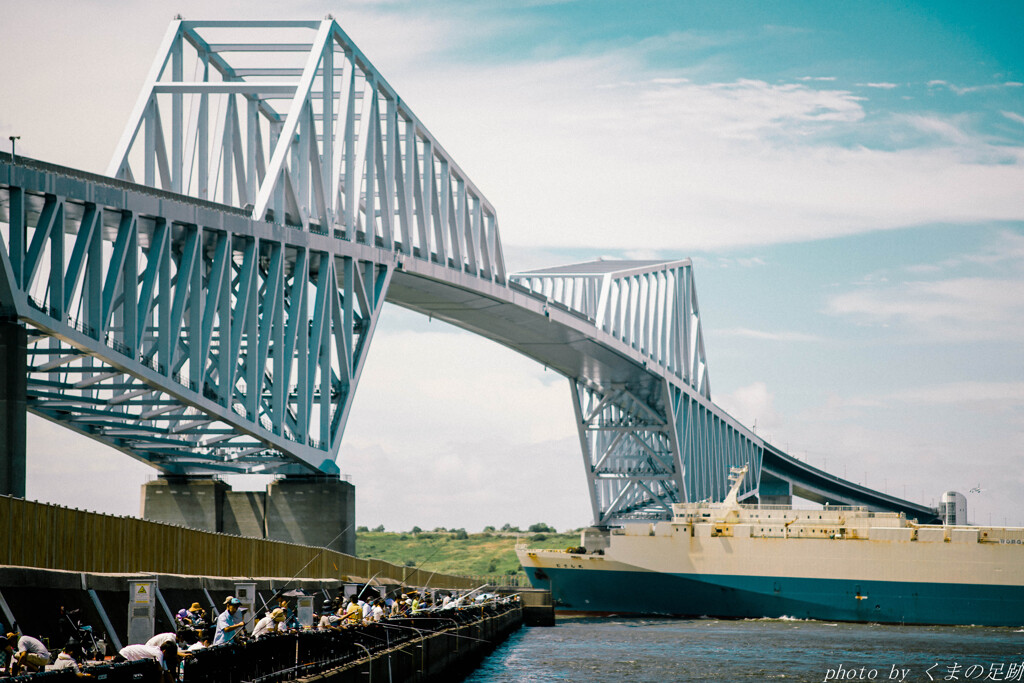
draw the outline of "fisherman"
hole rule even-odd
[[[50,663],[50,653],[43,643],[34,637],[8,633],[5,647],[9,660],[9,674],[15,676],[25,671],[33,673],[41,671],[44,667]]]
[[[297,628],[300,626],[295,611],[290,607],[287,599],[283,596],[279,596],[278,604],[278,608],[283,610],[286,616],[284,621],[285,625],[285,628]]]
[[[226,602],[226,609],[218,616],[215,635],[213,641],[214,646],[230,642],[234,639],[237,634],[238,630],[244,628],[244,621],[239,612],[241,602],[238,598],[231,597]]]
[[[141,644],[128,645],[120,650],[115,662],[123,660],[130,661],[139,661],[145,659],[151,659],[157,661],[160,665],[162,670],[161,683],[171,683],[175,680],[180,656],[190,657],[193,653],[185,652],[179,652],[175,643],[168,641],[157,647]]]
[[[364,623],[369,621],[372,611],[372,606],[371,601],[359,599],[358,604],[362,611],[362,619]]]
[[[196,632],[197,640],[187,648],[187,651],[192,652],[210,647],[212,643],[209,629],[203,629]]]
[[[346,625],[357,625],[361,623],[362,619],[362,610],[357,601],[354,595],[349,602],[345,609],[344,617]]]
[[[152,637],[145,643],[146,645],[158,648],[166,642],[173,642],[177,645],[177,633],[172,632],[163,633],[157,634]]]
[[[322,607],[322,613],[318,622],[317,629],[322,631],[327,630],[340,631],[338,624],[341,618],[333,612],[333,603],[330,601],[324,601]]]
[[[191,606],[187,610],[190,616],[192,627],[198,629],[205,627],[207,622],[205,611],[198,602],[193,602]]]
[[[75,674],[77,678],[93,678],[95,677],[91,674],[81,672],[78,664],[74,656],[75,652],[79,649],[79,645],[74,639],[70,639],[66,644],[58,655],[52,667],[53,670],[71,669]]]
[[[283,623],[287,617],[285,611],[280,607],[274,609],[272,612],[258,621],[251,636],[255,639],[266,635],[273,634],[284,631],[285,627]]]

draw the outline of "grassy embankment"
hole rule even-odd
[[[579,532],[557,533],[527,533],[488,532],[467,534],[460,531],[402,532],[357,531],[356,556],[380,559],[394,564],[419,567],[421,572],[435,572],[467,576],[518,575],[526,580],[514,550],[517,542],[524,542],[535,548],[555,548],[562,549],[579,545]]]

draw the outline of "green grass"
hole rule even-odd
[[[471,576],[522,574],[521,567],[515,553],[516,542],[523,542],[534,548],[563,548],[579,546],[579,531],[564,533],[519,534],[498,532],[466,534],[466,538],[456,538],[462,535],[456,532],[391,532],[359,531],[356,538],[356,555],[363,558],[375,558],[399,565],[420,567],[419,571]]]

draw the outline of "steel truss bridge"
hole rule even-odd
[[[348,415],[382,307],[388,301],[490,338],[568,377],[595,524],[667,517],[674,503],[724,497],[729,466],[751,465],[743,496],[796,495],[833,504],[861,504],[930,519],[931,509],[846,482],[789,457],[744,427],[713,403],[691,261],[602,261],[507,274],[495,209],[331,17],[321,21],[172,21],[105,176],[0,156],[0,307],[27,327],[27,403],[30,411],[131,455],[170,476],[228,473],[333,474]]]

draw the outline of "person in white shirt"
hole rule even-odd
[[[155,635],[146,642],[145,644],[150,646],[159,648],[164,642],[173,642],[177,643],[177,638],[176,633],[170,632]]]
[[[211,638],[208,629],[200,632],[198,640],[187,648],[187,652],[192,652],[209,647],[211,644]]]
[[[163,652],[160,647],[143,644],[131,644],[122,648],[119,652],[120,657],[128,661],[139,661],[145,659],[152,659],[158,661],[162,665],[164,661]]]
[[[70,669],[76,674],[76,678],[95,678],[90,674],[81,672],[79,666],[74,657],[73,654],[77,646],[74,642],[69,641],[58,655],[51,669],[56,670]]]
[[[253,639],[266,635],[284,631],[283,623],[287,617],[286,612],[281,608],[276,608],[270,613],[258,621],[254,629],[252,635]]]
[[[329,601],[325,601],[322,606],[322,613],[317,626],[317,630],[340,630],[339,623],[341,619],[338,615],[333,612],[333,604]]]
[[[190,657],[190,653],[178,651],[176,643],[168,641],[157,647],[141,644],[133,644],[126,646],[119,651],[119,657],[128,661],[137,661],[145,659],[152,659],[158,662],[165,672],[177,672],[179,656]]]
[[[25,671],[32,672],[39,672],[50,663],[50,653],[42,642],[31,636],[19,636],[14,633],[9,633],[5,647],[10,663],[10,673],[13,677]],[[16,644],[17,651],[13,652]]]

